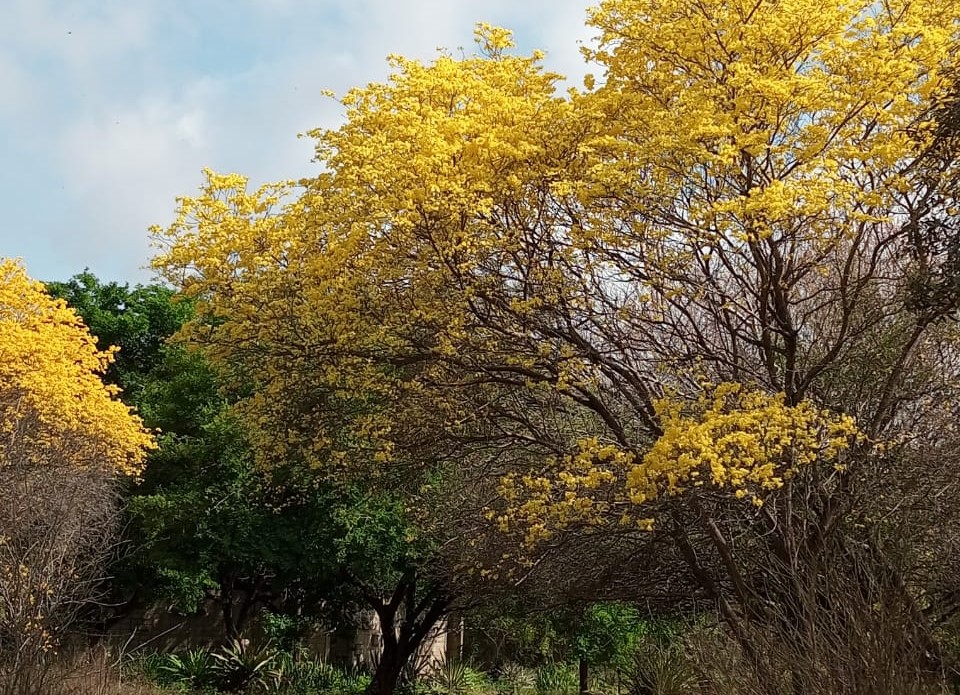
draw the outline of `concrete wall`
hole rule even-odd
[[[196,614],[186,616],[172,612],[160,605],[135,610],[110,627],[104,638],[107,643],[126,652],[168,652],[200,647],[211,648],[222,644],[224,639],[220,610],[216,601],[207,601]],[[358,627],[346,627],[335,632],[317,631],[305,641],[310,651],[329,663],[346,666],[369,666],[374,663],[381,644],[381,631],[378,616],[370,610],[357,620]],[[461,622],[460,618],[451,618],[449,627],[447,621],[442,621],[431,631],[418,657],[418,663],[427,670],[451,656],[459,657],[462,649]],[[266,639],[257,616],[251,616],[244,636],[256,645]]]

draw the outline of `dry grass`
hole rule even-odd
[[[907,657],[902,636],[892,632],[874,632],[872,644],[852,644],[846,649],[835,643],[831,654],[798,651],[777,640],[776,634],[769,634],[763,642],[762,657],[767,680],[759,679],[756,664],[751,663],[737,643],[718,626],[695,628],[683,638],[683,654],[689,667],[699,675],[700,687],[689,692],[699,695],[791,695],[797,693],[804,695],[951,695],[951,691],[945,680],[929,674],[920,674]]]
[[[83,653],[55,658],[26,666],[18,674],[8,674],[0,679],[0,695],[160,695],[166,691],[136,675],[125,672],[120,666],[122,657],[104,648],[94,648]]]

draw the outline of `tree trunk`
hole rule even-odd
[[[394,599],[387,603],[373,604],[379,618],[381,637],[381,651],[367,691],[370,695],[392,695],[400,678],[406,659],[403,654],[402,643],[399,638],[396,621],[399,604],[395,594]]]
[[[407,650],[401,648],[396,639],[384,641],[384,648],[367,690],[368,695],[393,695],[404,668],[411,655]]]
[[[436,586],[427,591],[425,596],[417,600],[417,579],[415,573],[410,572],[401,579],[390,600],[386,602],[378,599],[371,592],[364,592],[364,596],[377,613],[380,621],[383,648],[376,668],[366,692],[370,695],[393,695],[408,662],[417,652],[432,629],[444,615],[449,605],[449,598]]]
[[[239,639],[239,632],[235,615],[233,598],[232,583],[221,582],[219,601],[224,629],[225,636],[228,641]]]
[[[582,656],[579,660],[579,691],[581,695],[585,695],[589,690],[589,667],[587,662]]]

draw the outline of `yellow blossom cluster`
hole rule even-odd
[[[521,242],[504,230],[503,215],[531,225],[544,214],[526,204],[530,194],[546,193],[566,176],[566,159],[579,156],[570,145],[570,102],[554,93],[557,76],[542,71],[539,55],[520,57],[506,54],[513,43],[507,30],[480,26],[477,36],[483,55],[460,60],[445,54],[429,65],[393,56],[393,72],[388,82],[352,90],[342,97],[348,120],[340,129],[312,132],[327,171],[298,190],[288,182],[248,192],[244,176],[210,173],[199,196],[181,199],[177,221],[167,229],[153,230],[161,251],[154,264],[198,301],[198,320],[184,334],[207,347],[213,359],[241,361],[257,381],[258,393],[242,406],[263,462],[278,461],[293,451],[313,466],[362,459],[385,463],[398,448],[393,442],[412,421],[428,422],[442,414],[446,425],[469,416],[462,407],[426,394],[396,364],[415,364],[421,380],[444,378],[433,371],[438,361],[408,357],[421,350],[450,359],[463,355],[462,342],[475,341],[496,350],[489,332],[475,330],[468,311],[497,281],[484,268],[494,267],[516,276],[511,257]],[[518,315],[535,311],[539,302],[521,290],[505,305]],[[334,408],[351,415],[349,436],[324,419]],[[541,299],[548,285],[568,281],[545,268],[536,280]],[[518,369],[529,366],[533,358],[504,349],[502,359]],[[579,377],[572,359],[558,380],[562,385]],[[399,425],[386,404],[403,414]]]
[[[136,474],[140,469],[147,449],[154,445],[151,434],[145,430],[139,418],[117,399],[117,389],[104,385],[100,376],[112,360],[112,351],[100,351],[79,317],[61,301],[46,294],[41,283],[31,280],[17,261],[0,260],[0,467],[19,465],[69,465],[83,467],[96,466],[126,474]]]
[[[540,475],[511,473],[501,477],[498,486],[498,493],[505,506],[499,511],[488,510],[486,514],[488,520],[496,522],[500,531],[505,532],[521,529],[527,546],[550,538],[556,530],[577,523],[604,524],[613,507],[623,499],[622,488],[625,474],[636,460],[634,454],[593,437],[580,440],[575,453],[552,462]]]
[[[651,204],[683,194],[687,201],[686,219],[701,230],[747,240],[773,234],[800,218],[807,221],[805,236],[831,238],[853,221],[882,213],[902,186],[901,167],[905,157],[925,146],[915,129],[926,103],[947,81],[960,18],[960,3],[953,0],[939,2],[848,0],[825,2],[814,0],[606,0],[590,11],[589,23],[600,32],[599,46],[586,53],[606,69],[607,81],[596,91],[602,110],[617,121],[617,134],[596,143],[607,155],[604,176],[613,187],[633,187],[633,196]]]
[[[842,469],[844,455],[855,441],[863,437],[852,417],[818,408],[808,400],[788,406],[783,395],[746,390],[740,384],[724,382],[689,405],[669,399],[657,401],[657,410],[664,432],[638,464],[628,472],[626,488],[631,502],[638,505],[665,495],[674,495],[705,485],[728,490],[738,498],[749,497],[757,505],[762,504],[763,493],[780,487],[803,466],[821,462]]]
[[[740,383],[725,383],[709,388],[692,404],[666,397],[655,404],[663,433],[642,456],[592,438],[579,441],[577,453],[556,462],[541,475],[508,474],[501,479],[498,490],[503,506],[499,511],[487,511],[487,519],[496,522],[502,533],[520,529],[528,546],[549,538],[559,530],[575,524],[603,525],[614,523],[650,529],[655,521],[643,507],[647,503],[703,488],[728,493],[733,499],[749,499],[755,506],[762,506],[764,495],[779,488],[804,466],[820,464],[843,470],[845,455],[855,442],[864,440],[852,417],[821,409],[806,400],[795,405],[786,404],[784,395],[745,389]]]

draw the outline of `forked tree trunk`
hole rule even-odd
[[[451,600],[439,586],[430,587],[421,598],[417,596],[418,581],[415,573],[409,572],[402,577],[389,600],[384,601],[361,587],[364,597],[379,616],[382,639],[382,652],[366,692],[370,695],[393,695],[407,665],[418,651],[431,631],[446,613]]]

